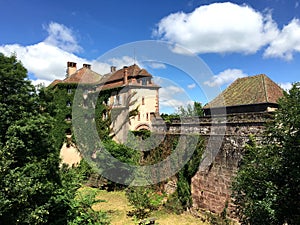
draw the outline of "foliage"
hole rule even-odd
[[[81,168],[76,169],[63,167],[60,169],[59,149],[55,144],[51,131],[55,122],[51,116],[55,113],[55,106],[47,103],[52,97],[41,88],[38,93],[33,85],[29,82],[26,74],[26,70],[21,63],[17,61],[15,56],[6,57],[2,54],[0,54],[0,125],[0,218],[1,224],[8,224],[13,225],[22,224],[67,224],[74,213],[72,206],[76,192],[87,170],[83,169],[80,173]]]
[[[163,120],[167,123],[171,123],[173,119],[174,120],[179,120],[180,118],[181,117],[177,114],[171,114],[163,113],[160,115]]]
[[[67,206],[65,203],[60,201],[61,198],[57,192],[58,189],[62,188],[59,170],[59,152],[52,146],[53,140],[49,135],[52,125],[52,119],[46,111],[43,111],[45,107],[35,90],[35,89],[27,79],[26,70],[21,63],[17,61],[15,56],[6,57],[0,53],[0,86],[1,92],[0,105],[1,119],[0,140],[0,209],[0,220],[2,224],[36,224],[51,223],[53,216]]]
[[[204,116],[204,111],[201,103],[197,102],[194,102],[193,105],[189,104],[185,107],[181,106],[178,107],[175,113],[169,114],[163,113],[160,115],[162,118],[166,123],[170,123],[174,120],[180,120],[181,117],[187,117],[196,116],[200,117]]]
[[[300,220],[300,170],[299,166],[300,154],[300,92],[299,83],[295,83],[293,87],[279,102],[279,108],[275,113],[275,119],[268,125],[265,137],[261,145],[256,144],[252,138],[246,150],[241,166],[233,185],[233,196],[238,207],[238,214],[243,224],[288,224],[299,224]]]
[[[202,156],[204,145],[203,138],[198,135],[188,135],[184,138],[181,139],[182,144],[179,146],[180,135],[166,135],[163,141],[160,145],[153,149],[148,154],[144,155],[143,164],[148,165],[157,163],[163,160],[169,156],[174,152],[176,148],[183,148],[178,150],[179,154],[176,159],[176,160],[181,162],[187,158],[186,153],[189,149],[195,147],[194,151],[192,155],[188,161],[184,166],[176,175],[178,181],[177,184],[177,188],[175,193],[171,195],[166,204],[166,208],[171,209],[176,209],[177,213],[180,213],[186,209],[192,206],[191,193],[191,180],[192,178],[198,170]],[[174,165],[179,162],[173,162]],[[159,176],[159,174],[156,175]]]
[[[197,144],[194,152],[190,159],[178,173],[177,176],[178,181],[177,184],[177,188],[176,192],[177,192],[178,199],[184,209],[190,208],[192,206],[191,191],[191,180],[192,178],[198,170],[201,161],[204,148],[204,144],[203,140],[200,136],[196,135],[191,135],[190,139],[193,139],[188,141],[192,142],[197,141]],[[188,143],[187,146],[191,146]]]
[[[29,114],[37,113],[38,108],[37,101],[37,96],[33,85],[31,85],[30,81],[26,80],[27,76],[27,71],[20,62],[18,62],[15,56],[6,57],[0,52],[0,132],[0,146],[5,144],[6,140],[6,133],[11,124],[20,119],[21,119]]]
[[[102,202],[102,200],[98,200],[96,199],[97,191],[96,189],[87,189],[87,188],[77,192],[77,194],[71,206],[72,206],[73,218],[67,223],[70,225],[106,225],[110,224],[108,219],[105,213],[101,211],[95,211],[92,207],[95,203]]]
[[[193,116],[203,116],[204,114],[203,107],[202,109],[202,104],[198,102],[194,102],[193,105],[190,104],[189,103],[185,109],[183,106],[178,107],[176,114],[182,117]]]
[[[158,207],[162,205],[163,195],[161,195],[157,194],[153,188],[154,187],[143,187],[140,186],[136,187],[131,187],[127,188],[126,195],[127,198],[129,202],[134,208],[135,209],[128,214],[135,216],[138,219],[143,219],[149,216],[152,211],[158,209]]]

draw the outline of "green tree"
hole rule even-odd
[[[7,57],[0,53],[0,127],[0,217],[1,224],[41,224],[51,222],[54,215],[67,207],[63,202],[59,200],[57,192],[62,186],[59,171],[59,152],[52,147],[53,139],[48,135],[52,127],[52,119],[47,112],[43,112],[46,106],[41,104],[41,100],[35,90],[35,87],[28,81],[26,69],[17,60],[15,56]]]
[[[202,109],[202,104],[198,102],[194,102],[193,105],[189,104],[186,107],[186,108],[182,106],[178,107],[176,114],[180,116],[203,116],[204,114],[203,107]]]
[[[285,223],[295,225],[300,223],[300,133],[300,88],[299,83],[295,83],[289,93],[284,93],[284,97],[279,102],[279,108],[275,114],[274,120],[268,125],[265,137],[261,144],[257,145],[253,138],[249,143],[244,156],[243,161],[233,185],[233,196],[237,205],[238,214],[243,224],[276,224],[281,225]]]
[[[60,169],[59,149],[54,147],[54,141],[50,131],[53,129],[53,119],[50,114],[55,112],[53,105],[46,103],[52,98],[41,89],[37,94],[34,86],[28,81],[26,69],[22,65],[15,56],[7,57],[0,53],[0,224],[8,225],[27,224],[72,224],[83,216],[88,217],[90,213],[95,214],[93,211],[85,211],[86,207],[81,207],[84,202],[77,201],[75,197],[81,181],[86,172],[76,168],[64,168]],[[95,220],[101,221],[101,215],[99,213],[99,217],[94,216]]]

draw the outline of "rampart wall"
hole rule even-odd
[[[160,132],[167,132],[171,134],[179,134],[196,133],[200,134],[205,138],[206,144],[206,148],[203,160],[199,167],[198,171],[192,179],[191,187],[192,191],[193,207],[199,209],[208,210],[215,213],[221,213],[227,206],[227,213],[234,218],[233,208],[235,207],[231,201],[231,188],[232,179],[235,175],[237,171],[245,149],[245,145],[249,140],[250,135],[254,135],[258,142],[261,138],[265,129],[266,121],[272,119],[272,113],[241,113],[239,114],[232,114],[225,116],[204,117],[198,118],[194,117],[184,118],[180,120],[174,120],[168,124],[164,124],[161,120],[153,124],[153,130]]]

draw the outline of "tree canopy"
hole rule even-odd
[[[109,224],[103,213],[94,212],[86,202],[75,198],[76,192],[85,173],[82,169],[86,170],[86,166],[80,166],[76,168],[72,168],[60,167],[59,148],[54,147],[54,140],[51,134],[54,119],[50,116],[55,111],[52,105],[46,101],[53,98],[46,92],[42,89],[37,92],[35,88],[28,79],[26,70],[14,55],[7,57],[0,53],[0,223],[4,225],[47,224]]]
[[[238,214],[243,224],[256,224],[281,225],[285,223],[289,224],[300,224],[300,128],[300,83],[295,83],[292,88],[279,102],[279,109],[276,111],[274,119],[267,127],[265,136],[261,144],[255,142],[253,137],[247,147],[241,167],[233,184],[233,196],[237,205]]]

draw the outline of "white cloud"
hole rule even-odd
[[[55,46],[65,51],[74,53],[76,52],[80,52],[82,49],[78,44],[76,39],[71,29],[61,24],[54,22],[52,22],[45,28],[48,32],[48,37],[43,41],[47,44]]]
[[[260,48],[268,43],[275,38],[278,33],[278,29],[276,23],[273,21],[270,13],[264,15],[250,7],[246,5],[238,5],[228,2],[224,3],[216,3],[199,7],[190,13],[179,12],[171,14],[164,18],[158,23],[157,28],[153,33],[160,38],[180,45],[196,53],[223,53],[230,52],[253,53],[257,52]]]
[[[228,84],[231,83],[238,78],[240,78],[248,76],[248,75],[243,72],[242,70],[236,69],[228,69],[224,71],[219,73],[219,74],[214,76],[208,81],[204,82],[204,84],[210,86],[210,87],[221,86],[224,84]]]
[[[293,58],[293,53],[296,52],[300,52],[300,23],[299,19],[293,19],[288,25],[284,26],[282,30],[276,38],[271,42],[269,47],[266,50],[264,54],[265,57],[278,57],[282,58],[286,60],[292,60]]]
[[[193,89],[197,86],[195,85],[197,84],[193,83],[191,85],[190,83],[187,87],[189,88],[187,89]]]
[[[135,63],[138,65],[140,64],[133,58],[128,56],[124,56],[120,58],[112,58],[108,60],[108,63],[112,65],[117,67],[119,69],[123,68],[125,66],[131,65]]]
[[[49,80],[45,80],[37,79],[38,80],[34,80],[33,79],[32,84],[36,86],[37,85],[41,85],[47,87],[51,82]]]
[[[44,41],[32,45],[24,46],[17,44],[4,45],[0,46],[0,52],[8,56],[14,53],[31,75],[34,75],[33,82],[35,84],[43,83],[46,85],[57,79],[63,79],[65,78],[67,62],[72,61],[77,63],[77,67],[80,68],[84,62],[92,65],[92,69],[96,72],[103,74],[110,72],[110,66],[113,65],[119,68],[125,65],[130,65],[134,62],[133,58],[126,56],[119,58],[114,58],[107,62],[102,62],[98,59],[90,61],[77,56],[73,53],[81,49],[81,48],[77,43],[72,31],[68,28],[61,24],[54,23],[50,23],[47,28],[49,35]]]
[[[181,106],[185,107],[189,104],[193,104],[193,102],[183,88],[181,87],[173,81],[162,77],[154,77],[154,82],[162,87],[160,88],[159,92],[159,96],[160,112],[168,113],[172,113],[176,111],[180,105]]]
[[[148,64],[151,68],[156,69],[165,69],[166,67],[166,65],[162,63],[155,63],[153,62]]]
[[[166,98],[173,98],[171,97],[177,94],[184,93],[184,91],[181,87],[175,86],[166,86],[162,88],[161,87],[160,94],[160,95],[165,97]]]
[[[291,89],[292,87],[292,83],[288,82],[284,83],[279,83],[279,86],[283,89],[287,91]]]
[[[44,42],[41,42],[36,44],[27,46],[22,46],[17,44],[0,46],[0,52],[2,52],[6,55],[10,55],[13,53],[15,53],[18,59],[22,62],[26,69],[38,79],[46,80],[50,81],[56,79],[62,79],[65,77],[66,65],[67,61],[84,62],[85,60],[78,57],[71,53],[69,53],[55,46],[50,45]]]

